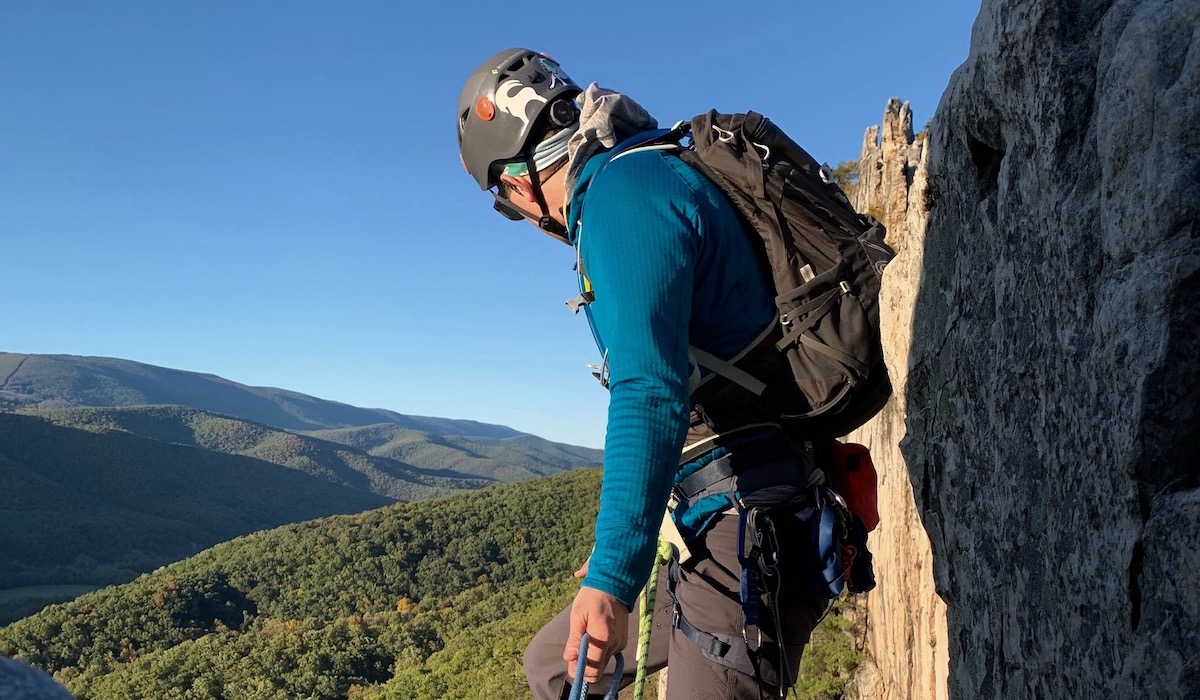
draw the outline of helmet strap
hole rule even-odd
[[[530,183],[537,203],[541,211],[541,216],[536,223],[542,230],[551,235],[562,239],[565,243],[568,239],[567,228],[551,217],[549,209],[542,191],[540,175],[535,168],[533,155],[531,151],[526,158]]]

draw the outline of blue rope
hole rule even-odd
[[[587,661],[587,652],[590,639],[586,632],[581,639],[578,661],[570,693],[569,700],[583,700],[586,696],[589,684],[584,678]],[[603,700],[616,700],[623,672],[624,662],[622,653],[618,652],[615,656],[615,668],[611,678],[610,687]]]

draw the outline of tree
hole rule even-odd
[[[849,197],[853,197],[854,189],[858,181],[858,161],[854,160],[846,160],[837,164],[833,170],[833,174],[834,180],[845,193]]]

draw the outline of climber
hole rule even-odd
[[[624,140],[657,129],[657,122],[630,97],[593,84],[582,90],[552,58],[527,49],[510,49],[487,59],[469,78],[458,101],[457,131],[461,160],[480,188],[491,193],[495,209],[510,220],[527,220],[554,239],[576,248],[582,292],[575,304],[585,310],[603,358],[596,373],[610,391],[603,478],[593,553],[577,573],[583,582],[572,604],[538,633],[525,652],[525,673],[536,700],[564,698],[583,633],[591,635],[585,678],[603,693],[609,658],[620,651],[634,658],[629,629],[637,594],[649,575],[665,507],[673,505],[668,523],[680,533],[686,549],[657,584],[662,595],[650,648],[650,669],[671,665],[670,698],[712,697],[716,683],[722,698],[778,697],[795,682],[802,650],[828,602],[802,583],[810,536],[799,518],[779,518],[747,526],[748,504],[811,506],[805,495],[820,478],[811,457],[775,423],[778,415],[755,397],[709,401],[697,412],[689,395],[689,380],[698,370],[689,360],[689,345],[728,361],[759,344],[777,321],[773,288],[732,205],[713,183],[667,148],[631,151],[613,159],[613,149]],[[736,501],[727,487],[679,488],[688,478],[715,464],[741,480]],[[754,555],[777,577],[767,582],[744,566]],[[754,594],[742,596],[748,577]],[[747,625],[750,609],[762,611]]]

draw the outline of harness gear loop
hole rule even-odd
[[[746,639],[746,631],[749,626],[757,626],[759,617],[759,590],[758,583],[759,571],[754,561],[762,557],[761,541],[757,533],[758,508],[742,509],[739,514],[737,556],[741,569],[739,577],[740,597],[742,612],[741,628],[743,639]],[[747,539],[751,541],[747,551]]]

